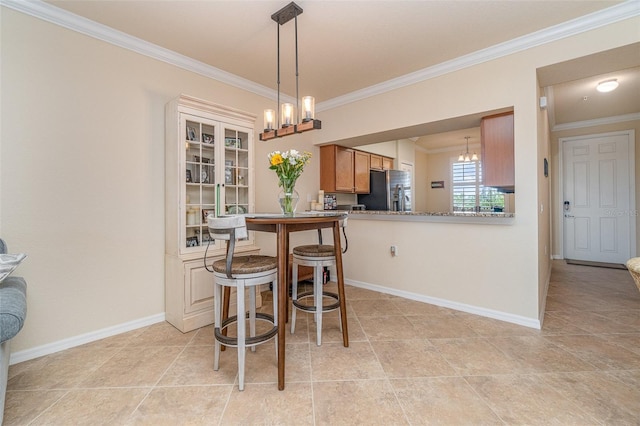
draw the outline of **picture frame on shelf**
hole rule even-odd
[[[214,143],[214,136],[210,134],[204,133],[202,135],[202,141],[203,143],[212,144]]]
[[[240,138],[226,137],[225,138],[225,147],[241,149],[242,147],[242,143]]]
[[[229,184],[231,185],[235,184],[234,173],[234,167],[233,169],[234,164],[233,160],[225,160],[225,184]]]
[[[196,130],[194,127],[188,126],[187,127],[187,139],[190,141],[197,141]]]
[[[192,177],[191,170],[187,169],[186,172],[186,181],[187,183],[191,183],[193,182]]]
[[[209,182],[209,176],[207,172],[204,167],[201,169],[200,176],[200,182],[198,183],[208,184]]]
[[[202,209],[202,222],[203,224],[207,224],[207,217],[210,213],[211,214],[215,216],[215,209]],[[203,239],[204,241],[204,236]]]
[[[194,161],[198,163],[209,164],[210,164],[210,158],[205,157],[201,157],[197,155],[194,155]]]
[[[199,245],[198,237],[196,236],[186,237],[186,247],[198,247]]]

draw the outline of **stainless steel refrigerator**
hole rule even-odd
[[[370,175],[370,194],[358,194],[358,204],[364,205],[367,210],[373,210],[412,211],[411,177],[409,172],[396,170],[380,171],[371,170]]]

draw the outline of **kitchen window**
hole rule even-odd
[[[452,198],[452,211],[457,212],[491,212],[504,210],[504,195],[494,188],[490,187],[486,187],[482,185],[482,169],[480,161],[461,162],[453,160],[451,169],[452,171]]]

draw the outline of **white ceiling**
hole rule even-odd
[[[304,10],[298,19],[300,95],[313,94],[318,103],[325,102],[455,60],[515,39],[573,24],[577,20],[605,13],[626,2],[573,0],[471,1],[350,1],[298,0],[297,4]],[[194,1],[105,0],[75,1],[47,0],[49,4],[150,43],[165,48],[270,89],[276,90],[276,24],[271,18],[272,14],[287,5],[287,1],[204,0]],[[640,46],[635,46],[631,51],[632,61],[626,61],[625,70],[615,61],[609,61],[612,68],[593,65],[594,73],[589,73],[584,63],[579,64],[581,76],[564,82],[571,73],[565,69],[564,78],[547,72],[550,91],[552,122],[558,124],[595,119],[607,116],[640,112]],[[294,20],[280,26],[281,48],[281,92],[295,96],[293,45]],[[620,78],[621,87],[606,98],[593,91],[595,81],[609,76]],[[625,99],[616,97],[626,93]]]

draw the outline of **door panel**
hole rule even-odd
[[[562,140],[563,157],[564,207],[564,257],[570,259],[614,263],[623,263],[631,257],[631,230],[629,148],[630,138],[628,133],[604,135],[592,135]]]

